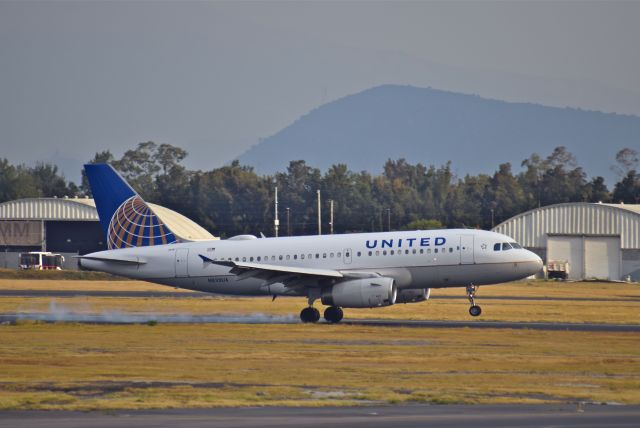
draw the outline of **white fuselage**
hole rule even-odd
[[[500,283],[524,278],[540,271],[543,262],[536,254],[524,249],[495,250],[494,245],[514,241],[509,237],[489,231],[461,229],[269,238],[240,237],[236,239],[192,242],[104,251],[90,254],[81,260],[82,267],[182,288],[207,292],[237,295],[307,295],[299,288],[290,288],[276,282],[231,273],[232,267],[204,261],[209,260],[289,267],[293,269],[308,268],[336,271],[351,274],[370,273],[393,278],[399,289],[437,288]],[[133,260],[139,262],[104,261],[109,258]]]

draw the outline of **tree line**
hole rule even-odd
[[[329,226],[329,200],[334,201],[334,233],[449,227],[489,228],[517,214],[537,207],[566,202],[640,203],[640,177],[638,151],[628,148],[618,151],[613,168],[620,179],[610,191],[600,176],[589,179],[572,154],[564,147],[557,147],[546,158],[535,153],[520,163],[521,171],[515,174],[510,163],[500,164],[493,174],[466,175],[458,178],[452,171],[451,162],[439,166],[409,163],[405,159],[387,160],[380,175],[351,171],[346,164],[335,164],[324,173],[302,160],[291,161],[286,171],[264,176],[256,174],[252,168],[235,162],[209,171],[191,171],[181,164],[188,155],[184,149],[168,144],[145,142],[126,152],[119,160],[109,151],[98,152],[89,163],[107,162],[113,165],[144,199],[175,210],[190,218],[217,236],[227,237],[239,234],[258,234],[273,235],[274,205],[274,187],[278,187],[279,203],[280,235],[317,234],[317,190],[321,191],[323,232],[327,233]],[[6,159],[0,159],[0,202],[27,197],[91,196],[91,191],[83,171],[82,182],[78,185],[66,180],[53,164],[39,163],[33,167],[11,165]]]

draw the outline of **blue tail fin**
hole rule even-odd
[[[172,243],[177,241],[175,236],[171,231],[148,206],[143,200],[109,164],[88,164],[84,166],[92,191],[101,224],[107,240],[108,249],[159,245]]]

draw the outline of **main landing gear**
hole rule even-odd
[[[326,321],[332,323],[336,323],[340,322],[343,318],[343,310],[339,307],[333,306],[329,306],[331,307],[326,308],[324,312],[324,317]]]
[[[313,323],[317,322],[320,318],[320,312],[315,308],[310,306],[310,307],[305,308],[301,311],[300,316],[301,321],[304,323]]]
[[[320,318],[320,314],[319,310],[311,306],[303,309],[300,314],[300,318],[303,323],[314,323],[318,322]],[[324,313],[324,317],[327,322],[332,323],[336,323],[340,322],[343,318],[343,310],[339,307],[334,306],[330,306],[325,309]]]
[[[471,304],[469,311],[471,316],[476,317],[480,315],[482,311],[480,306],[475,304],[475,298],[479,287],[472,284],[468,286],[467,285],[466,290],[467,296]]]

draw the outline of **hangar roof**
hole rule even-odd
[[[94,200],[89,198],[27,198],[0,203],[0,220],[36,220],[59,221],[99,221]],[[180,238],[186,240],[205,240],[218,239],[196,223],[184,216],[174,211],[156,204],[148,203],[153,212]]]
[[[577,202],[552,205],[538,208],[515,216],[496,226],[493,231],[507,235],[513,238],[525,247],[534,248],[546,248],[546,240],[548,235],[620,236],[622,249],[640,249],[640,204],[610,204]]]

